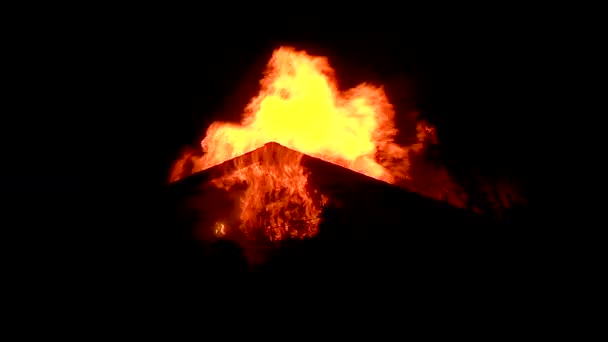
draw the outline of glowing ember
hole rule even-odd
[[[203,170],[258,148],[269,142],[276,142],[291,149],[316,157],[390,183],[395,183],[408,179],[409,151],[419,152],[426,138],[434,139],[434,129],[421,121],[417,126],[417,141],[410,146],[401,146],[392,142],[398,130],[394,127],[394,111],[382,88],[365,83],[344,92],[339,91],[333,71],[326,58],[310,56],[303,51],[282,47],[274,52],[262,81],[259,95],[251,100],[240,124],[216,122],[210,126],[201,144],[204,154],[200,158],[191,153],[186,154],[175,164],[171,181],[187,176],[184,165],[189,161],[193,166],[192,172]],[[241,228],[250,238],[256,230],[261,230],[271,239],[281,239],[287,236],[301,238],[315,235],[323,199],[307,189],[307,176],[297,156],[287,154],[273,157],[259,156],[259,164],[242,169],[215,181],[216,186],[228,189],[236,183],[246,183],[248,187],[241,200]]]
[[[218,222],[214,225],[214,234],[218,237],[224,237],[226,234],[226,226],[224,223]]]

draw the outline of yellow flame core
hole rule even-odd
[[[262,80],[260,93],[247,106],[241,124],[215,122],[208,128],[206,136],[200,145],[205,153],[201,158],[190,158],[194,164],[193,172],[205,169],[253,150],[273,141],[289,148],[351,169],[369,176],[389,182],[394,182],[395,178],[407,178],[409,148],[392,143],[397,131],[394,126],[394,111],[382,88],[367,84],[363,84],[342,93],[338,90],[333,71],[326,58],[310,56],[305,52],[288,47],[282,47],[275,51],[269,63],[265,76]],[[182,176],[182,170],[176,168],[171,180],[176,180]]]

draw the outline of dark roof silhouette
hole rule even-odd
[[[266,162],[270,162],[279,155],[284,156],[299,157],[301,165],[309,172],[308,181],[312,187],[329,198],[329,202],[321,214],[318,235],[312,241],[300,243],[318,243],[319,241],[331,243],[381,243],[385,241],[404,243],[408,241],[414,241],[416,236],[448,231],[456,235],[464,227],[481,222],[477,216],[465,210],[431,199],[323,160],[289,149],[279,144],[271,142],[255,150],[205,170],[198,172],[171,185],[170,192],[176,211],[176,216],[181,222],[179,230],[184,238],[202,241],[217,241],[213,228],[217,222],[226,222],[237,226],[240,194],[216,188],[210,181],[258,161],[263,157]],[[232,237],[249,255],[249,262],[259,263],[266,259],[262,255],[266,249],[276,249],[277,245],[296,245],[301,242],[296,241],[267,244],[253,243],[242,237]]]

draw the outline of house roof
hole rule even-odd
[[[210,181],[263,160],[265,163],[272,162],[277,156],[298,158],[302,166],[309,172],[308,182],[311,186],[330,199],[324,215],[336,215],[341,225],[359,226],[360,230],[370,230],[365,235],[374,234],[373,230],[386,229],[393,230],[397,227],[408,226],[412,229],[417,226],[448,225],[455,225],[479,220],[476,216],[468,211],[451,206],[446,203],[434,200],[340,166],[287,148],[277,143],[271,142],[255,150],[184,178],[171,185],[171,193],[181,200],[191,204],[186,206],[202,214],[214,216],[212,221],[223,215],[228,215],[227,211],[234,210],[238,202],[234,195],[227,194],[213,186]]]

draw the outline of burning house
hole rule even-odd
[[[436,143],[433,126],[421,121],[417,122],[411,145],[395,144],[394,112],[382,88],[364,84],[347,91],[338,90],[333,72],[325,58],[313,57],[290,48],[281,48],[274,53],[261,84],[260,94],[249,102],[240,124],[216,122],[209,127],[201,143],[202,151],[192,150],[186,153],[174,164],[168,196],[171,209],[170,223],[176,253],[191,264],[193,270],[263,274],[328,274],[334,277],[345,272],[353,274],[393,274],[416,269],[434,273],[450,264],[452,270],[461,269],[482,246],[476,242],[487,233],[480,218],[472,212],[458,207],[458,198],[445,198],[446,192],[434,193],[425,190],[420,179],[412,179],[409,172],[414,156],[428,144]],[[430,178],[445,178],[446,173],[429,166],[424,173]],[[452,189],[457,187],[447,180],[445,187]]]

